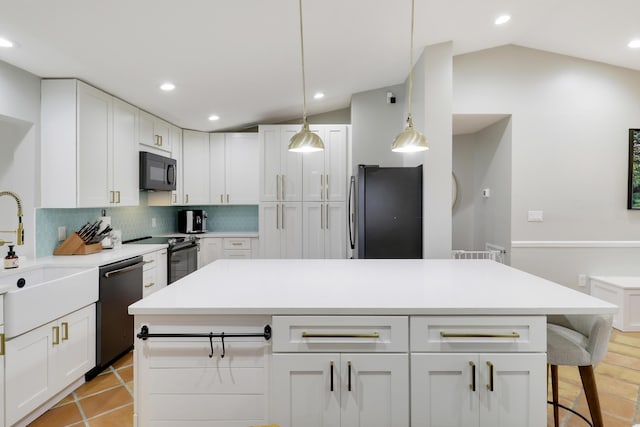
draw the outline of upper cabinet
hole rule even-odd
[[[196,205],[209,204],[210,190],[210,174],[209,134],[205,132],[183,130],[183,136],[182,159],[183,201],[179,204],[188,205]]]
[[[42,80],[42,152],[42,207],[70,208],[79,207],[98,207],[138,205],[138,149],[136,140],[138,113],[136,108],[80,81],[73,79],[48,80]],[[74,165],[67,168],[61,165]]]
[[[171,196],[171,205],[178,205],[183,203],[183,190],[184,186],[183,179],[183,169],[184,165],[182,155],[183,148],[182,135],[182,129],[175,126],[170,127],[170,140],[172,149],[171,154],[171,158],[175,159],[177,167],[176,180],[176,190],[173,190]]]
[[[138,140],[140,144],[157,149],[169,152],[172,151],[170,131],[172,126],[168,123],[144,111],[140,110],[139,113],[139,117]]]
[[[347,186],[347,157],[348,125],[317,125],[310,127],[311,131],[318,133],[324,143],[325,147],[323,151],[302,154],[303,172],[303,201],[321,202],[326,201],[345,201]]]
[[[302,154],[289,152],[287,148],[291,137],[300,130],[300,125],[259,125],[260,158],[260,201],[302,201]]]
[[[210,203],[219,205],[224,204],[258,204],[259,182],[259,148],[258,135],[254,133],[210,133]]]

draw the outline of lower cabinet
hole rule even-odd
[[[302,202],[286,202],[282,203],[270,202],[264,202],[259,205],[260,253],[261,258],[274,259],[282,258],[295,259],[302,258]]]
[[[333,354],[274,354],[272,362],[272,421],[283,427],[326,427],[341,426],[396,427],[409,426],[409,397],[408,354],[385,354],[335,353]]]
[[[347,215],[345,202],[303,202],[303,258],[320,259],[347,259],[346,252],[347,233],[346,222]]]
[[[476,354],[441,353],[437,354],[411,354],[411,378],[412,426],[417,427],[528,426],[546,426],[546,383],[545,379],[546,359],[545,354]]]
[[[5,400],[6,424],[11,426],[80,378],[95,365],[95,305],[93,304],[7,341],[5,361],[6,380],[5,384],[6,396]]]
[[[200,239],[200,247],[198,255],[198,269],[218,259],[250,259],[256,257],[257,247],[257,240],[254,238],[248,238],[240,237],[236,238],[230,237],[205,237]]]
[[[143,255],[143,260],[144,264],[143,271],[143,298],[167,286],[168,282],[168,260],[167,249],[163,249]]]

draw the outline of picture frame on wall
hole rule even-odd
[[[640,129],[629,129],[629,160],[628,183],[628,209],[636,209],[640,210]]]

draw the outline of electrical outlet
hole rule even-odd
[[[151,227],[155,228],[157,226],[157,222],[155,217],[152,217],[151,220]]]
[[[579,274],[578,277],[578,286],[581,287],[586,287],[587,283],[587,275],[585,274]]]
[[[58,229],[58,241],[64,241],[66,238],[66,226],[59,226]]]

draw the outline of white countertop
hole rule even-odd
[[[615,313],[617,306],[549,281],[489,260],[218,260],[129,307],[129,313],[136,315],[169,314],[252,314],[275,315],[279,314],[372,315],[448,314],[453,315],[596,314]]]
[[[194,236],[198,238],[218,237],[219,238],[258,238],[260,233],[256,232],[216,232],[194,233],[166,233],[159,235],[153,235],[160,237],[185,236]]]
[[[626,289],[640,289],[640,276],[593,276],[589,279],[599,281],[608,284],[621,288]]]

